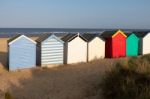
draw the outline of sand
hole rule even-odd
[[[14,72],[10,72],[5,68],[7,63],[7,42],[8,38],[0,38],[0,99],[3,97],[5,92],[9,92],[12,96],[15,99],[94,99],[98,98],[96,88],[99,84],[103,76],[104,72],[110,68],[111,65],[112,67],[114,63],[115,62],[109,59],[91,61],[90,63],[82,63],[71,65],[66,65],[53,68],[41,68],[31,69],[19,70]],[[35,39],[37,38],[32,38]]]
[[[4,69],[2,69],[4,65],[5,67],[6,65],[7,59],[6,61],[7,57],[7,42],[8,38],[0,38],[0,67],[1,69],[0,70],[2,70]],[[0,71],[1,73],[3,71]]]

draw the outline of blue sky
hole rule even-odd
[[[25,28],[117,28],[146,29],[150,29],[150,0],[0,0],[0,27],[4,27]]]

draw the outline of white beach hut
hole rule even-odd
[[[149,45],[150,41],[150,33],[146,32],[132,32],[135,33],[139,38],[139,54],[142,55],[146,54],[150,54],[150,43]]]
[[[64,62],[67,64],[82,62],[87,62],[87,43],[85,38],[83,37],[78,33],[79,34],[69,34],[63,37],[62,40],[65,42],[64,51],[65,49],[64,54],[65,54],[64,57]]]
[[[91,61],[95,59],[104,58],[105,56],[105,43],[104,39],[100,38],[98,34],[92,34],[86,33],[82,35],[88,42],[87,53],[88,57],[87,58],[88,61]]]

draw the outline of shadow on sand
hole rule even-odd
[[[0,52],[0,62],[4,68],[8,70],[7,55],[7,53],[5,52]]]

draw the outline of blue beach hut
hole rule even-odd
[[[36,67],[36,42],[33,40],[24,35],[18,35],[8,40],[8,66],[10,71],[19,69],[30,68]]]
[[[65,63],[63,62],[64,60],[64,41],[61,40],[61,37],[55,36],[57,35],[50,33],[52,34],[42,34],[42,36],[41,36],[36,40],[37,44],[37,64],[42,66],[43,67],[52,67]]]

